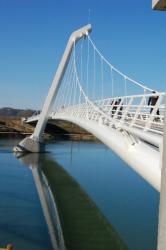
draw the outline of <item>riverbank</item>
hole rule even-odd
[[[97,139],[92,135],[83,129],[71,123],[62,121],[55,121],[49,120],[45,130],[44,136],[44,140],[48,141],[49,140],[61,139],[65,140],[75,140],[96,141]],[[32,134],[34,130],[36,124],[28,124],[23,121],[20,117],[4,117],[0,116],[0,138],[22,138]]]
[[[23,122],[20,117],[0,117],[0,134],[5,136],[5,134],[10,134],[16,136],[24,136],[28,134],[32,134],[34,129],[32,126],[24,123]]]

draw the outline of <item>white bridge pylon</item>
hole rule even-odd
[[[98,50],[89,36],[92,27],[88,25],[79,30],[74,32],[71,36],[57,71],[48,95],[44,104],[41,114],[35,115],[29,118],[26,122],[30,122],[38,121],[37,125],[34,132],[31,137],[26,138],[14,149],[19,151],[25,149],[32,152],[37,152],[41,151],[42,134],[49,119],[69,121],[76,124],[90,132],[110,148],[156,189],[160,192],[163,140],[164,112],[166,93],[155,91],[140,83],[123,73],[113,66]],[[81,41],[76,44],[79,39]]]

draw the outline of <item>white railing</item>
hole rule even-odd
[[[58,113],[59,114],[68,115],[84,119],[91,120],[95,121],[101,124],[111,126],[120,127],[123,125],[130,127],[136,127],[145,131],[150,131],[159,134],[163,134],[164,114],[164,108],[166,93],[162,92],[164,93],[159,93],[143,95],[130,96],[126,96],[113,98],[109,98],[101,100],[98,100],[94,102],[88,101],[85,103],[68,107],[62,107],[57,111],[52,113],[51,116],[54,119]],[[155,105],[148,105],[148,101],[150,97],[157,97]]]
[[[164,91],[163,93],[159,93],[143,95],[124,96],[122,97],[109,98],[101,100],[97,100],[93,102],[89,100],[85,103],[67,107],[62,106],[61,108],[56,111],[52,112],[50,116],[51,119],[56,119],[57,116],[62,115],[65,117],[65,115],[88,120],[94,121],[102,125],[111,126],[115,128],[124,127],[133,128],[137,128],[143,130],[144,132],[149,131],[153,133],[163,135],[164,119],[164,114],[166,93]],[[27,122],[32,122],[38,120],[40,115],[39,114],[31,116],[27,120]],[[150,97],[157,97],[156,105],[148,105],[148,101]]]

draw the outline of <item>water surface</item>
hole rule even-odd
[[[4,247],[10,242],[14,245],[14,249],[19,250],[31,250],[29,249],[38,250],[52,250],[52,246],[51,244],[47,226],[45,222],[33,177],[30,169],[24,165],[13,155],[12,150],[12,146],[16,144],[17,141],[13,140],[0,140],[0,247]]]
[[[101,211],[114,227],[120,236],[127,245],[129,250],[156,250],[159,196],[158,192],[156,191],[140,177],[117,156],[105,146],[99,143],[85,142],[59,141],[59,142],[47,144],[47,152],[46,157],[49,157],[63,167],[76,180],[92,199]],[[12,155],[11,151],[12,145],[17,143],[13,140],[1,140],[0,143],[0,239],[2,246],[10,241],[14,243],[18,250],[31,249],[52,249],[47,226],[45,222],[31,170]]]
[[[146,182],[143,178],[139,176],[116,155],[104,145],[99,143],[85,142],[67,142],[63,142],[48,144],[47,148],[51,153],[51,157],[57,161],[62,166],[76,179],[97,205],[118,232],[130,250],[155,250],[156,248],[159,198],[159,193]]]

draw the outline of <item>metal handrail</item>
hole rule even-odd
[[[78,118],[91,120],[99,123],[104,125],[118,127],[128,126],[130,128],[135,127],[143,130],[144,131],[151,132],[162,135],[163,134],[164,118],[164,113],[166,93],[162,91],[161,93],[149,94],[126,96],[111,98],[113,97],[100,100],[92,101],[88,100],[84,103],[66,107],[61,108],[55,112],[51,112],[50,118],[54,119],[57,114],[61,114],[70,116],[74,116]],[[157,96],[158,98],[155,105],[147,105],[148,98]],[[35,118],[34,116],[27,119],[27,122],[33,121]],[[35,119],[39,118],[38,114]],[[119,100],[119,103],[116,102]]]

